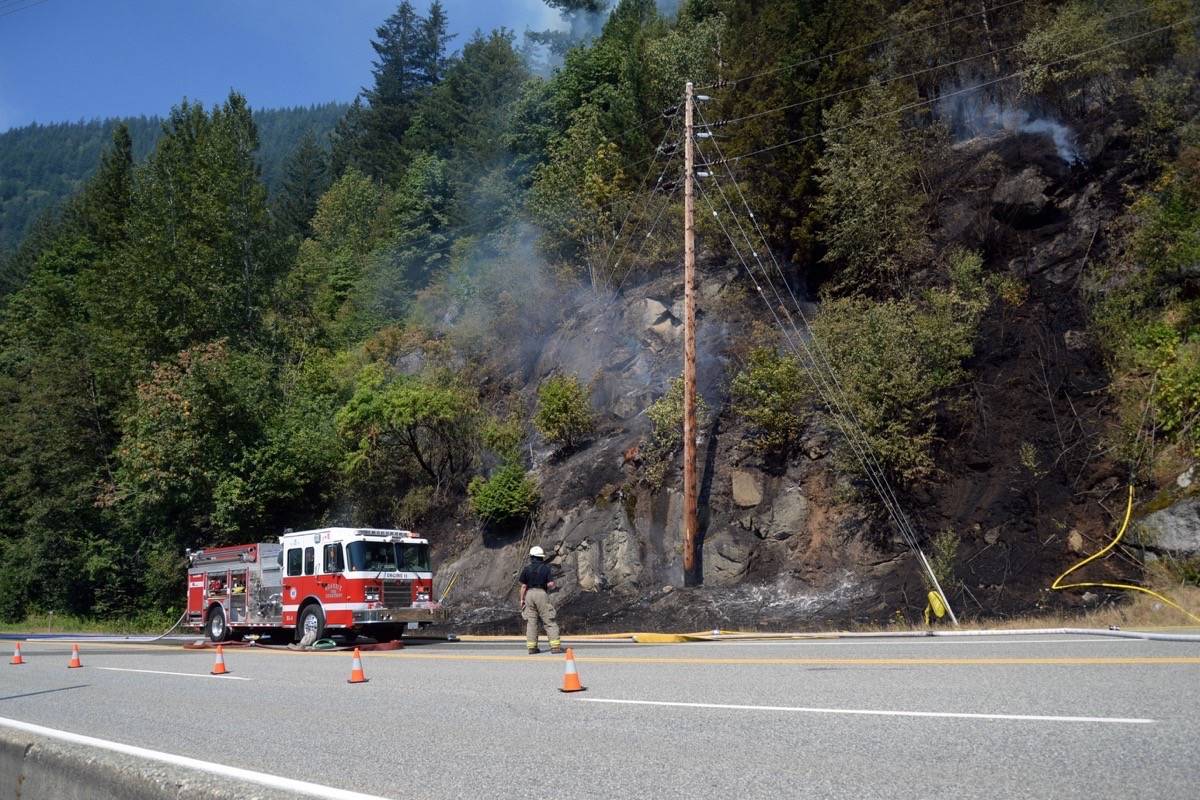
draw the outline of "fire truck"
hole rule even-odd
[[[346,528],[329,528],[298,532],[287,532],[276,541],[188,551],[187,610],[185,625],[202,630],[213,643],[253,633],[269,634],[292,630],[297,641],[310,633],[316,640],[334,631],[352,637],[360,633],[382,641],[400,637],[406,628],[419,628],[445,619],[440,605],[433,599],[429,542],[408,531]]]

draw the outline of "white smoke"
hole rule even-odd
[[[1072,129],[1049,114],[1032,111],[1024,107],[1014,107],[993,101],[967,97],[961,95],[937,103],[937,114],[946,122],[957,141],[963,141],[980,136],[990,136],[1003,133],[1021,133],[1049,135],[1052,139],[1059,157],[1065,164],[1074,165],[1084,161],[1076,143],[1076,137]]]

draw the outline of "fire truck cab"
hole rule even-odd
[[[259,543],[189,551],[187,626],[204,631],[214,643],[251,632],[264,634],[293,630],[297,641],[308,633],[319,639],[331,630],[350,635],[361,633],[381,641],[399,637],[406,627],[422,627],[444,619],[441,607],[433,600],[429,542],[408,531],[346,528],[329,528],[283,534],[276,543]]]

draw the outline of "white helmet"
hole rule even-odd
[[[545,554],[543,548],[535,545],[529,551],[529,556],[539,558],[544,558]]]

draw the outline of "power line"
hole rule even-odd
[[[636,202],[631,200],[630,204],[614,238],[605,254],[603,266],[605,272],[615,274],[616,265],[620,260],[628,244],[629,238],[625,241],[615,263],[610,267],[609,260],[621,237],[624,232]],[[653,170],[655,161],[663,155],[665,145],[678,119],[678,110],[676,110],[674,117],[664,133],[661,141],[651,157],[651,162],[643,176],[638,188],[634,193],[635,198],[642,193]],[[669,154],[666,164],[655,185],[654,189],[658,189],[661,185],[668,167],[674,156]],[[606,276],[606,281],[612,278],[610,274]]]
[[[795,339],[787,331],[774,307],[768,300],[701,184],[701,192],[729,242],[794,353],[799,355],[802,348],[807,357],[815,384],[833,413],[834,420],[843,433],[904,539],[913,548],[943,601],[947,600],[941,587],[917,541],[916,533],[904,512],[888,479],[851,407],[827,353],[823,352],[819,338],[812,333],[811,326],[783,273],[729,165],[754,153],[732,158],[725,158],[717,142],[713,141],[719,161],[710,163],[705,156],[705,162],[727,209],[790,323]],[[812,342],[810,348],[783,301],[755,248],[711,167],[713,163],[724,166],[737,190],[748,215],[778,274],[785,286]],[[1046,68],[1121,44],[1165,31],[1200,17],[1196,16],[1181,20],[1037,67]],[[1026,73],[1036,67],[1030,67],[1013,74],[944,96],[940,99],[978,89]],[[909,108],[926,105],[933,100],[910,105]],[[708,128],[707,121],[700,112],[702,123]],[[901,108],[888,113],[900,113],[907,109]]]
[[[618,296],[626,281],[633,272],[654,232],[667,209],[671,206],[673,198],[680,191],[681,186],[677,184],[667,193],[660,209],[633,258],[628,269],[622,275],[621,279],[612,291],[613,301]],[[619,264],[619,260],[614,265],[612,276],[616,276],[616,268]]]
[[[830,128],[723,160],[717,163],[736,162],[768,152],[790,146],[864,123],[881,119],[940,102],[949,98],[966,94],[1026,75],[1035,70],[1049,68],[1123,44],[1157,34],[1200,19],[1200,15],[1193,15],[1142,33],[1137,34],[1050,62],[1031,66],[1004,76],[928,99],[907,104],[886,112],[852,121],[846,124]]]
[[[924,68],[880,81],[876,81],[832,92],[816,97],[777,107],[711,123],[711,127],[722,127],[784,111],[790,110],[877,86],[882,86],[984,58],[1010,52],[1022,47],[1022,42],[1014,45],[987,51],[953,61]],[[1148,6],[1114,15],[1101,20],[1101,24],[1109,24],[1128,17],[1141,15],[1154,10]]]
[[[880,45],[907,36],[945,26],[955,22],[983,15],[1016,5],[1022,4],[1026,0],[1011,0],[1009,2],[925,26],[909,30],[863,44],[816,56],[800,61],[734,79],[719,81],[696,88],[699,89],[717,88],[734,85],[761,77],[786,71],[834,57]]]
[[[608,275],[605,282],[610,281],[612,277],[615,277],[617,269],[620,264],[623,257],[629,246],[629,242],[633,240],[638,232],[636,225],[631,231],[622,244],[622,248],[610,267],[608,267]],[[677,152],[669,156],[654,186],[649,192],[647,196],[649,198],[664,188],[663,181],[668,171],[678,156]],[[634,257],[635,263],[644,248],[644,241],[642,246]],[[642,210],[644,213],[649,202],[648,200]],[[630,206],[630,212],[634,208],[632,200]],[[657,225],[658,220],[657,217],[653,225]],[[661,209],[659,215],[661,216]]]
[[[833,412],[835,421],[851,446],[901,534],[916,553],[946,607],[950,610],[950,603],[919,545],[916,532],[904,511],[890,482],[849,402],[848,397],[833,367],[831,355],[823,350],[820,340],[812,331],[811,325],[783,272],[732,170],[725,161],[718,142],[713,141],[713,145],[725,166],[750,221],[788,294],[813,346],[811,351],[805,343],[805,336],[800,331],[736,213],[715,174],[709,171],[733,220],[782,308],[796,338],[804,348],[811,364],[810,375],[815,372],[817,388]],[[702,110],[698,110],[702,124],[708,126]],[[758,292],[767,301],[756,281]],[[800,355],[793,343],[793,352]],[[778,316],[771,310],[778,324]]]
[[[876,492],[905,542],[915,552],[948,609],[950,605],[918,543],[916,535],[872,450],[871,445],[843,394],[831,364],[806,343],[811,340],[815,347],[818,340],[805,318],[808,339],[800,332],[767,271],[732,209],[715,175],[714,180],[732,217],[737,224],[763,274],[764,281],[771,289],[794,333],[789,334],[774,306],[766,296],[760,283],[724,224],[701,182],[701,196],[706,202],[763,302],[767,307],[793,353],[798,357],[805,357],[809,367],[809,374],[817,390],[831,410],[834,421],[863,468],[866,478]],[[797,302],[797,310],[803,314]]]
[[[34,0],[26,5],[15,8],[9,7],[9,9],[0,9],[4,13],[0,13],[0,18],[8,16],[27,10],[43,3],[48,2],[48,0]],[[22,0],[18,0],[19,3]]]

